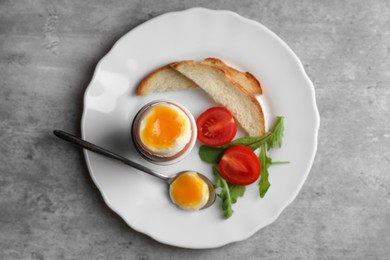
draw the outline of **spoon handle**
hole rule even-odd
[[[79,146],[86,149],[105,156],[118,160],[132,167],[164,180],[167,180],[171,177],[165,176],[135,162],[129,160],[121,156],[103,148],[97,145],[91,143],[71,134],[60,130],[54,130],[53,132],[55,136]]]

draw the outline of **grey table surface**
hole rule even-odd
[[[390,2],[385,0],[361,1],[281,1],[277,0],[243,1],[137,1],[133,0],[97,1],[30,0],[26,1],[0,0],[0,259],[239,259],[390,259]],[[248,239],[219,248],[204,250],[189,250],[161,244],[127,226],[123,220],[108,208],[90,178],[81,150],[59,141],[52,134],[53,129],[58,128],[79,134],[83,95],[97,63],[123,34],[149,19],[170,11],[183,10],[193,6],[232,10],[243,16],[260,22],[280,36],[298,55],[315,86],[317,102],[321,118],[317,154],[308,179],[294,202],[286,208],[277,220]]]

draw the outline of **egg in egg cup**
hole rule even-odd
[[[180,161],[188,155],[194,147],[197,137],[197,131],[196,122],[191,113],[183,106],[177,103],[165,100],[157,100],[147,104],[141,108],[135,117],[132,127],[132,136],[135,146],[143,158],[151,162],[160,165],[169,165]]]

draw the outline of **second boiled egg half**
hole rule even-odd
[[[208,186],[205,182],[197,173],[192,171],[189,171],[179,175],[171,184],[169,192],[172,201],[178,206],[183,209],[188,210],[198,210],[205,206],[209,199],[209,190]]]

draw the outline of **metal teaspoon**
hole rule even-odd
[[[182,174],[189,172],[190,171],[186,171],[180,172],[172,176],[168,176],[164,175],[144,166],[132,161],[101,147],[91,143],[69,133],[59,130],[54,130],[53,132],[55,136],[81,147],[94,152],[111,158],[120,161],[125,164],[158,178],[163,180],[170,186],[177,177]],[[204,175],[197,172],[200,178],[207,184],[209,191],[209,198],[205,205],[200,209],[204,209],[209,207],[215,202],[216,196],[215,190],[212,182]],[[170,200],[174,203],[172,199]]]

